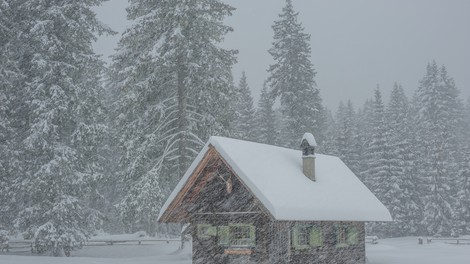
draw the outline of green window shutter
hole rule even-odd
[[[299,246],[298,230],[298,226],[294,226],[292,229],[292,244],[293,248],[297,249]]]
[[[310,246],[314,247],[323,246],[323,236],[322,231],[320,227],[315,226],[313,227],[312,228],[310,234]]]
[[[348,229],[347,240],[348,244],[353,245],[357,244],[358,242],[358,233],[357,228],[353,226]]]
[[[229,227],[227,226],[219,226],[218,229],[218,244],[221,245],[229,245],[230,240]]]
[[[254,225],[249,225],[250,231],[250,244],[251,246],[255,246],[256,244],[256,230]]]

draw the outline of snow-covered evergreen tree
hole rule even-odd
[[[457,185],[458,193],[457,191],[456,221],[456,229],[459,234],[470,234],[470,99],[469,97],[465,108],[463,114],[464,119],[462,123],[462,133],[460,141],[459,169]]]
[[[73,1],[54,1],[33,0],[21,1],[15,8],[20,15],[23,44],[20,51],[22,59],[19,67],[26,77],[22,87],[18,85],[17,89],[24,89],[22,101],[26,104],[20,120],[24,122],[24,138],[18,147],[22,152],[20,163],[23,173],[21,180],[18,184],[22,195],[22,209],[15,221],[17,227],[32,236],[39,250],[52,250],[56,253],[62,249],[69,248],[85,240],[90,230],[96,223],[97,211],[89,207],[86,201],[96,180],[101,177],[101,166],[98,154],[106,128],[103,124],[103,113],[100,77],[104,68],[103,63],[93,51],[92,43],[96,38],[95,33],[112,32],[97,20],[92,7],[104,1],[97,0]]]
[[[349,99],[347,105],[342,102],[340,102],[336,116],[335,143],[336,155],[340,157],[353,172],[358,173],[360,170],[360,161],[361,157],[359,156],[358,149],[360,149],[359,142],[358,134],[356,128],[356,114],[352,103]]]
[[[235,117],[232,134],[237,138],[245,140],[249,140],[253,141],[256,137],[255,130],[255,110],[253,104],[253,100],[250,89],[248,85],[246,75],[244,71],[243,73],[238,86],[235,92],[234,99],[234,105]]]
[[[260,98],[258,104],[258,108],[256,114],[256,123],[257,131],[256,133],[257,141],[263,143],[273,145],[277,145],[279,138],[277,117],[275,112],[273,108],[274,104],[274,99],[272,95],[269,91],[265,83],[261,91]]]
[[[387,181],[389,182],[388,199],[388,204],[387,206],[395,222],[385,225],[387,235],[392,236],[403,236],[417,234],[420,225],[422,220],[422,209],[417,187],[418,183],[417,172],[413,167],[415,158],[412,138],[410,108],[408,100],[401,85],[395,83],[390,97],[390,101],[386,110],[386,118],[388,139],[390,152],[389,159],[389,171],[390,175]]]
[[[387,138],[385,115],[385,111],[381,93],[378,87],[374,92],[374,98],[372,108],[372,134],[367,144],[368,146],[368,169],[366,173],[366,183],[369,187],[382,202],[386,204],[384,200],[385,192],[388,186],[383,186],[386,184],[389,173],[389,166],[388,162],[389,148]]]
[[[337,143],[336,139],[337,135],[337,126],[336,121],[331,111],[331,110],[326,107],[325,106],[324,112],[325,110],[326,121],[325,130],[325,134],[322,145],[318,147],[318,151],[319,153],[323,153],[329,155],[337,155],[338,152],[336,144]]]
[[[15,48],[18,43],[18,35],[14,21],[15,19],[15,14],[10,2],[0,1],[0,98],[0,221],[6,225],[11,226],[12,217],[15,213],[12,209],[15,204],[12,187],[17,176],[15,172],[16,168],[15,156],[17,156],[13,150],[17,145],[19,130],[15,129],[15,114],[17,107],[19,93],[16,93],[15,86],[22,77],[18,69],[17,62],[14,58]]]
[[[466,235],[470,234],[470,144],[466,143],[461,148],[461,156],[459,162],[459,170],[457,184],[457,192],[456,199],[457,201],[455,215],[456,219],[454,229],[454,233],[461,235]]]
[[[233,96],[233,82],[231,72],[231,67],[235,61],[235,52],[218,47],[225,35],[233,29],[223,24],[224,17],[231,15],[232,7],[217,0],[188,1],[184,0],[131,0],[127,17],[135,23],[124,33],[113,61],[111,79],[111,85],[117,96],[114,101],[114,120],[117,130],[116,137],[121,149],[122,181],[125,194],[120,205],[123,218],[131,229],[135,223],[152,228],[164,199],[186,170],[189,164],[209,136],[227,134],[233,117],[230,100]],[[143,186],[148,186],[147,191],[141,191]]]
[[[386,207],[389,207],[393,199],[394,199],[392,191],[392,182],[396,182],[395,176],[391,175],[390,170],[390,149],[388,139],[388,134],[386,125],[384,103],[383,105],[382,96],[378,86],[374,93],[374,97],[372,109],[372,126],[372,134],[367,146],[367,170],[365,173],[365,182],[368,187]],[[386,227],[382,224],[374,224],[370,226],[376,232],[383,234],[387,233]]]
[[[422,80],[415,96],[416,116],[415,122],[418,127],[418,141],[422,159],[420,171],[420,176],[423,182],[421,194],[424,198],[424,221],[428,235],[449,235],[454,224],[453,219],[455,203],[456,182],[457,178],[456,154],[458,150],[457,145],[457,127],[460,122],[461,104],[458,98],[458,91],[453,81],[448,75],[445,66],[440,67],[434,62],[427,65],[426,74]]]
[[[286,5],[279,16],[279,20],[274,22],[273,28],[274,32],[274,37],[273,46],[268,50],[275,62],[268,68],[269,76],[267,80],[269,89],[276,97],[280,97],[280,101],[282,117],[282,139],[281,144],[293,148],[298,148],[299,138],[306,132],[312,132],[319,141],[322,141],[325,122],[325,116],[319,91],[314,80],[315,72],[310,59],[311,58],[310,35],[306,34],[301,24],[298,20],[298,14],[293,10],[292,0],[286,0]]]

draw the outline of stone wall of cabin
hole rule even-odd
[[[292,264],[307,264],[311,263],[320,264],[328,264],[332,263],[339,264],[361,264],[365,263],[365,238],[364,223],[360,222],[292,222],[282,221],[273,223],[273,229],[271,235],[272,239],[269,246],[270,250],[270,263],[277,264],[291,263]],[[321,227],[323,235],[323,246],[312,248],[299,250],[294,248],[291,241],[291,233],[292,227],[297,224],[307,225],[311,224]],[[358,231],[358,239],[357,244],[343,247],[338,247],[336,243],[335,225],[354,225]]]

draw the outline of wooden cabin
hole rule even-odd
[[[313,135],[306,133],[301,141],[302,151],[222,137],[211,137],[165,203],[159,215],[159,222],[168,223],[190,223],[191,227],[193,254],[193,263],[209,264],[234,263],[294,263],[298,264],[317,263],[365,263],[365,239],[364,222],[369,221],[391,221],[390,213],[376,197],[371,193],[339,158],[332,156],[315,154],[316,143]]]

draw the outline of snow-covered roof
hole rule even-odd
[[[316,154],[316,182],[312,181],[303,174],[302,165],[302,155],[301,151],[245,141],[220,137],[211,137],[176,187],[173,191],[161,210],[159,219],[184,186],[195,169],[211,145],[231,167],[237,175],[276,220],[317,221],[391,221],[391,215],[385,207],[353,173],[338,157]]]
[[[314,134],[309,133],[305,133],[302,138],[301,142],[303,142],[305,139],[309,145],[315,147],[317,146],[316,140],[315,139],[313,135]]]

